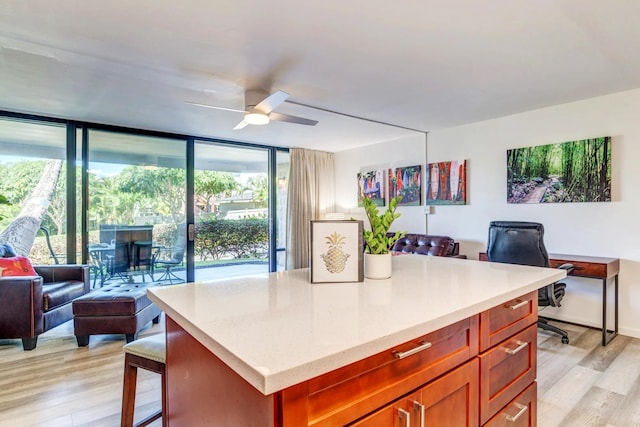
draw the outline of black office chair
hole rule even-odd
[[[549,267],[549,257],[543,241],[544,233],[544,226],[539,223],[514,221],[491,221],[489,228],[487,254],[489,261],[496,262],[545,267]],[[538,307],[550,306],[560,307],[560,302],[565,294],[566,283],[555,282],[538,290]],[[542,329],[552,331],[562,336],[562,343],[569,344],[568,332],[549,324],[547,319],[539,316],[537,325]],[[574,268],[572,264],[564,264],[558,268],[566,269],[568,273]]]

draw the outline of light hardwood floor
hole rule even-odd
[[[29,426],[48,427],[112,427],[120,425],[124,355],[121,349],[125,342],[123,335],[104,335],[92,336],[88,347],[78,348],[73,333],[73,322],[70,321],[40,336],[35,351],[23,352],[20,340],[0,340],[0,427],[25,427]],[[135,420],[139,421],[160,408],[161,391],[159,375],[139,368]],[[139,334],[145,336],[164,332],[164,315],[158,325],[150,325]],[[157,420],[149,426],[160,427],[161,421]]]
[[[543,332],[538,332],[538,426],[543,427],[580,427],[591,426],[622,427],[640,426],[640,339],[618,336],[605,347],[601,346],[601,331],[572,325],[556,323],[569,332],[570,345],[563,345],[556,335]]]
[[[71,321],[40,336],[36,351],[23,352],[19,341],[0,340],[0,427],[67,427],[71,426],[110,427],[119,426],[121,402],[123,361],[122,347],[124,341],[122,336],[110,335],[92,337],[89,348],[77,348]],[[538,333],[538,426],[543,427],[597,426],[616,427],[640,426],[640,339],[618,336],[606,347],[600,346],[600,331],[572,325],[558,324],[570,332],[571,344],[563,345],[557,336],[544,332]],[[135,419],[139,420],[160,408],[160,380],[158,375],[139,369]],[[164,318],[159,325],[149,326],[140,336],[163,333]],[[159,420],[150,425],[154,427],[162,426]]]

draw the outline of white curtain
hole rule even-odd
[[[290,170],[288,183],[287,208],[287,252],[286,269],[292,269],[308,267],[309,263],[309,232],[311,220],[324,219],[326,212],[335,212],[335,184],[334,155],[332,153],[296,148],[292,148],[290,152]]]

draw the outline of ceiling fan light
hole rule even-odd
[[[261,113],[251,112],[244,115],[244,121],[252,125],[263,125],[269,123],[269,119],[268,115]]]

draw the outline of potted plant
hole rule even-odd
[[[396,241],[403,236],[406,232],[397,232],[392,235],[388,235],[389,229],[394,220],[398,218],[401,214],[396,212],[397,203],[401,200],[402,196],[400,195],[390,200],[387,209],[380,215],[378,208],[372,200],[368,198],[363,198],[363,205],[368,218],[371,230],[363,230],[363,237],[365,244],[365,269],[364,273],[367,278],[378,279],[384,279],[391,276],[391,267],[392,263],[390,251]]]

